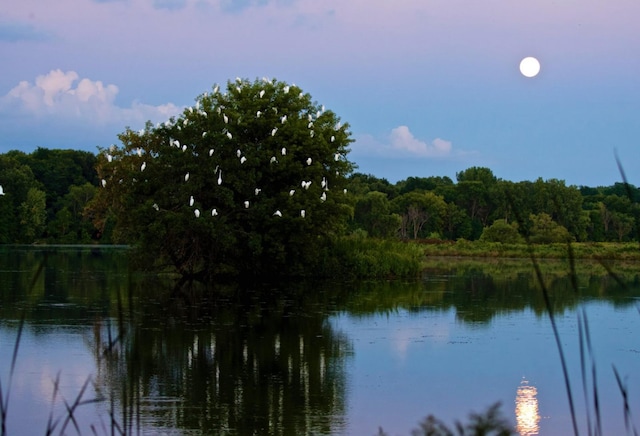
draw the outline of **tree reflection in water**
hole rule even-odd
[[[96,324],[93,348],[97,363],[97,385],[112,402],[116,413],[128,433],[150,428],[179,429],[194,433],[222,434],[338,434],[345,421],[345,362],[352,353],[346,336],[332,330],[327,320],[327,303],[322,301],[322,293],[298,289],[285,297],[273,290],[229,291],[218,292],[215,300],[202,297],[211,294],[198,284],[189,283],[176,288],[168,300],[141,305],[135,317],[113,329],[106,323]]]

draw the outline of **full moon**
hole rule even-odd
[[[540,69],[540,64],[538,60],[534,57],[525,57],[520,63],[520,72],[526,77],[530,78],[535,76],[539,73]]]

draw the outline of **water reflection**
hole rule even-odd
[[[349,341],[339,332],[333,331],[326,318],[326,308],[320,301],[303,303],[312,306],[302,310],[294,295],[283,302],[257,292],[236,291],[226,294],[224,300],[200,298],[195,306],[187,302],[198,290],[178,291],[181,295],[159,304],[145,306],[135,323],[127,324],[115,347],[109,347],[109,337],[117,337],[107,324],[97,325],[93,346],[98,368],[97,384],[105,391],[105,396],[116,398],[122,410],[121,414],[127,428],[150,424],[155,428],[178,428],[194,434],[264,434],[287,435],[310,434],[338,434],[345,421],[345,362],[351,354]]]
[[[515,408],[516,422],[517,420],[516,431],[522,436],[539,435],[539,425],[540,419],[536,387],[529,385],[528,381],[523,379],[517,390],[515,402],[516,406]]]
[[[68,363],[84,352],[88,360],[87,371],[96,381],[91,397],[106,398],[89,423],[113,416],[126,433],[237,434],[353,434],[366,432],[362,426],[371,423],[372,435],[384,413],[401,415],[409,404],[427,404],[429,392],[437,392],[438,400],[428,406],[439,407],[443,393],[456,390],[454,380],[495,367],[495,360],[469,368],[465,364],[491,354],[484,336],[489,334],[496,355],[521,344],[547,338],[546,316],[536,277],[528,262],[450,262],[430,265],[421,280],[352,283],[279,283],[271,285],[237,284],[207,288],[194,284],[181,286],[130,273],[125,253],[115,250],[87,248],[0,248],[0,352],[0,376],[6,377],[13,342],[17,321],[24,312],[28,331],[63,356],[50,366],[66,375],[72,370]],[[556,312],[571,312],[585,297],[607,301],[618,307],[632,304],[639,281],[635,268],[631,273],[618,275],[631,285],[623,289],[605,272],[591,266],[577,273],[581,295],[576,295],[565,265],[549,263],[542,266]],[[519,433],[529,435],[538,434],[540,421],[535,387],[523,383],[518,390],[515,413]],[[85,341],[72,351],[63,330],[72,326]],[[30,373],[16,373],[14,386],[30,383],[37,371],[45,371],[34,365]],[[337,324],[333,313],[357,320],[360,329]],[[404,357],[387,363],[390,337]],[[12,409],[12,422],[29,422],[34,415],[22,416],[17,406]],[[408,425],[420,417],[415,411],[401,418]],[[364,419],[354,418],[354,410],[366,403]],[[416,380],[431,388],[419,398]],[[440,331],[450,332],[453,341],[438,341]],[[458,419],[464,414],[459,403],[450,403]],[[518,362],[508,360],[500,374],[518,366]],[[382,405],[378,413],[370,411],[369,399]],[[21,343],[20,358],[27,355],[29,343]],[[515,360],[526,353],[508,352]],[[504,377],[508,392],[512,378]],[[542,333],[534,334],[540,320]],[[503,343],[493,338],[507,335]],[[15,389],[11,397],[21,402]],[[32,396],[23,401],[33,405]]]

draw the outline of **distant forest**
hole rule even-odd
[[[567,185],[558,179],[512,182],[497,178],[488,167],[471,167],[456,174],[456,180],[441,176],[409,177],[394,184],[383,178],[360,173],[350,174],[348,191],[353,214],[345,227],[347,233],[382,238],[445,240],[489,240],[503,242],[517,242],[525,233],[534,242],[544,243],[571,240],[579,242],[637,241],[639,189],[621,182],[610,186],[591,187]],[[92,202],[100,185],[96,169],[97,155],[86,151],[39,148],[33,152],[10,151],[0,155],[0,243],[126,244],[130,241],[116,239],[111,229],[113,224],[108,216],[98,216]]]

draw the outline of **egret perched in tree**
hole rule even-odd
[[[200,212],[199,209],[195,209],[194,212],[195,217],[197,218],[200,216]]]
[[[240,163],[242,164],[246,162],[247,158],[244,156],[243,155],[240,159]]]
[[[287,151],[286,148],[287,147],[282,147],[281,152],[282,155],[285,156]]]
[[[105,156],[107,157],[107,161],[110,163],[111,163],[113,158],[112,155],[108,154]]]
[[[249,208],[250,203],[247,199],[245,202],[244,200],[244,206],[245,208]]]
[[[263,114],[262,113],[259,109],[256,113],[256,118],[261,118],[259,117]]]
[[[312,159],[310,156],[306,161],[307,165],[311,165],[312,163]]]
[[[228,124],[229,119],[226,114],[223,113],[223,119],[226,125],[227,124]]]
[[[0,195],[5,195],[4,191],[2,186],[0,184]]]
[[[323,192],[320,198],[322,202],[326,201],[327,195],[326,197],[326,192],[323,191]]]
[[[239,148],[236,152],[236,156],[239,158],[241,157],[242,153],[240,149]]]
[[[261,98],[265,95],[265,91],[264,89],[260,91],[259,96]]]
[[[105,181],[107,180],[103,179],[101,181],[102,187],[106,187],[107,182]]]
[[[282,212],[281,214],[280,210],[276,210],[273,215],[275,216],[282,217]]]
[[[289,196],[293,196],[295,194],[295,190],[293,189],[292,188],[289,192]]]
[[[214,154],[214,150],[212,147],[209,151],[209,156],[212,156]]]
[[[159,211],[159,207],[157,203],[154,203],[152,207],[157,211]]]
[[[145,170],[146,166],[146,162],[143,162],[140,169],[141,172]]]
[[[275,136],[276,133],[278,129],[277,127],[274,127],[271,132],[271,136]]]
[[[184,177],[185,182],[187,182],[189,180],[190,176],[189,172],[187,172]]]
[[[211,215],[213,216],[217,216],[218,214],[217,209],[215,208],[213,209],[212,210]]]
[[[281,124],[284,124],[287,120],[287,116],[286,114],[282,116],[281,119]]]
[[[274,156],[272,156],[270,160],[270,163],[273,164],[273,163],[277,163],[277,158]]]
[[[232,135],[230,132],[226,132],[226,137],[227,135],[228,139],[232,139],[233,136]]]
[[[217,184],[220,185],[222,184],[222,172],[220,169],[217,181]]]
[[[304,218],[306,214],[305,210],[303,208],[300,212],[301,217]]]
[[[255,188],[254,192],[256,196],[257,195],[261,192],[261,189],[259,188]]]
[[[194,197],[192,196],[190,196],[189,205],[191,208],[194,204]]]

